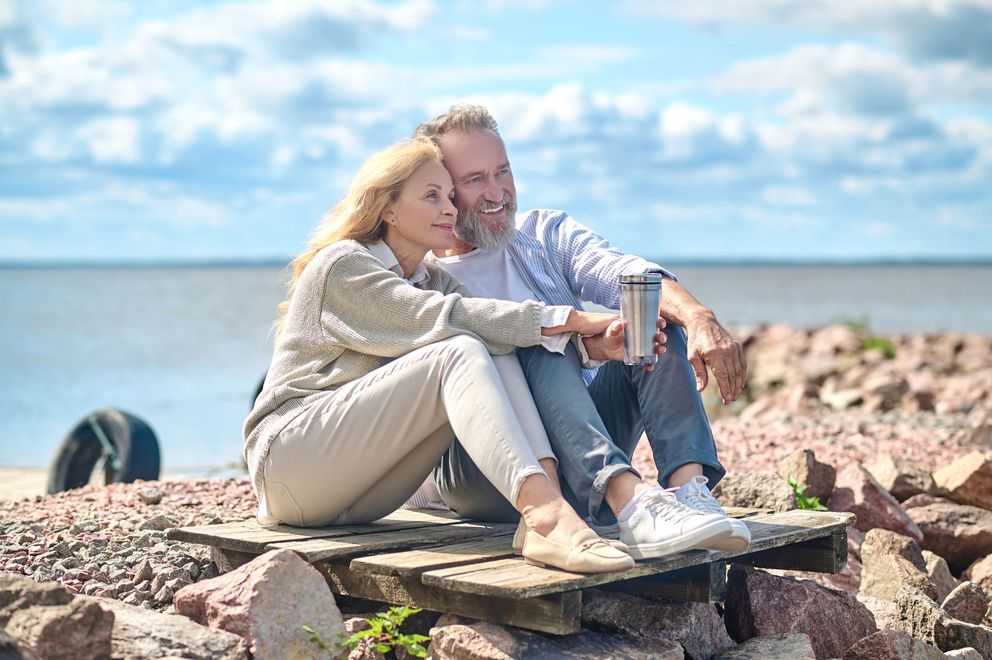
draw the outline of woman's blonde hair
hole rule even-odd
[[[284,327],[287,310],[301,274],[320,250],[337,241],[352,239],[364,244],[374,243],[383,239],[386,229],[382,216],[388,207],[397,200],[404,185],[417,169],[428,162],[442,160],[440,149],[428,139],[415,138],[397,143],[373,155],[363,163],[344,197],[325,214],[307,243],[307,249],[291,262],[292,276],[288,289],[288,298],[279,305],[275,330],[275,343],[279,343]]]

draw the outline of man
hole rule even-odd
[[[743,351],[712,313],[679,285],[674,275],[656,264],[623,253],[561,211],[537,210],[516,214],[516,194],[512,172],[496,122],[482,106],[456,104],[447,113],[418,126],[415,136],[434,140],[442,150],[445,165],[453,179],[457,212],[454,246],[434,260],[465,284],[474,295],[519,300],[530,299],[582,309],[583,300],[613,309],[619,308],[619,275],[654,271],[665,277],[660,315],[665,319],[665,349],[653,371],[615,361],[622,353],[622,326],[616,323],[601,335],[583,338],[561,356],[537,347],[517,352],[556,456],[565,494],[577,509],[602,526],[618,522],[620,540],[628,545],[634,558],[659,556],[695,547],[743,550],[751,538],[743,522],[728,519],[707,488],[724,476],[699,394],[708,382],[707,366],[713,371],[725,403],[735,400],[745,382],[746,366]],[[433,476],[446,503],[464,516],[488,519],[515,519],[515,512],[498,496],[455,442]],[[642,431],[648,437],[664,488],[647,485],[629,462]]]

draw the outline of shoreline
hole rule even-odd
[[[40,496],[47,496],[47,486],[50,468],[44,467],[0,466],[0,502],[22,501]],[[216,479],[228,479],[244,476],[243,472],[228,465],[222,465],[195,471],[169,471],[161,474],[158,481],[186,481]],[[103,486],[100,482],[92,485]]]

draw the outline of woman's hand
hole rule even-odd
[[[585,336],[602,334],[614,322],[620,319],[614,314],[585,312],[572,309],[564,325],[542,328],[542,335],[549,336],[569,332],[573,332]]]
[[[594,336],[586,337],[582,340],[590,360],[607,361],[613,360],[620,361],[624,360],[624,338],[625,324],[623,320],[618,319],[610,324],[602,334]],[[666,326],[666,321],[659,317],[657,321],[657,332],[654,339],[654,353],[659,356],[666,352],[665,344],[668,336],[662,331]],[[652,371],[655,365],[647,365],[644,370]]]

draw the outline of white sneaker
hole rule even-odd
[[[709,548],[714,539],[725,537],[731,533],[730,522],[726,515],[704,514],[680,503],[672,492],[657,487],[641,493],[635,503],[633,512],[627,520],[619,522],[620,540],[628,546],[630,555],[636,559],[656,558],[695,548]]]
[[[728,517],[725,511],[711,493],[707,486],[707,478],[698,474],[675,492],[676,497],[679,502],[701,513],[723,516],[731,523],[732,533],[727,537],[716,539],[704,546],[709,549],[728,551],[742,551],[747,549],[751,540],[751,535],[747,526],[743,521]]]

